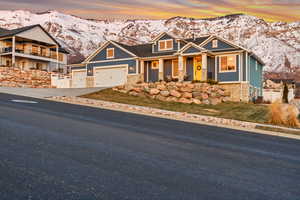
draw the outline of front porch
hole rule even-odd
[[[143,75],[144,82],[172,81],[200,81],[215,80],[215,57],[206,53],[200,53],[202,54],[197,54],[181,55],[156,59],[142,60],[140,70]]]

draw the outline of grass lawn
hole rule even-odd
[[[233,119],[244,121],[254,122],[261,123],[267,123],[268,119],[268,110],[267,106],[261,105],[242,103],[233,102],[223,103],[216,105],[206,105],[186,104],[171,102],[166,102],[155,100],[145,97],[136,97],[118,92],[114,91],[111,89],[107,89],[98,92],[86,95],[80,96],[86,98],[95,99],[120,103],[136,105],[150,107],[172,111],[182,112],[205,115],[213,116],[222,118]]]

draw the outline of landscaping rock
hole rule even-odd
[[[135,96],[139,96],[139,93],[135,92],[136,91],[132,91],[128,93],[130,94],[129,95]]]
[[[165,96],[163,97],[168,97],[170,94],[170,92],[166,90],[162,90],[164,91],[160,91],[160,95]]]
[[[184,92],[182,96],[184,98],[185,98],[189,99],[193,97],[192,94],[193,93],[185,92]]]
[[[149,92],[150,95],[156,95],[160,93],[160,90],[159,90],[155,88],[151,88]]]
[[[189,99],[184,98],[180,98],[178,101],[178,102],[186,104],[191,104],[193,101]]]
[[[198,105],[202,103],[200,100],[196,99],[192,99],[193,103]]]
[[[216,105],[222,102],[222,100],[218,98],[211,98],[210,100],[210,104],[215,105]]]
[[[170,95],[178,98],[181,97],[181,93],[175,90],[171,90],[170,93]]]

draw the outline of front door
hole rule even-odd
[[[202,76],[202,58],[201,56],[197,56],[195,57],[194,58],[194,80],[200,81]]]

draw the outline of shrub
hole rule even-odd
[[[296,107],[293,106],[288,104],[282,104],[278,102],[274,102],[276,103],[272,103],[269,108],[270,112],[270,123],[274,124],[275,125],[283,125],[291,127],[299,127],[298,115],[299,113]]]

